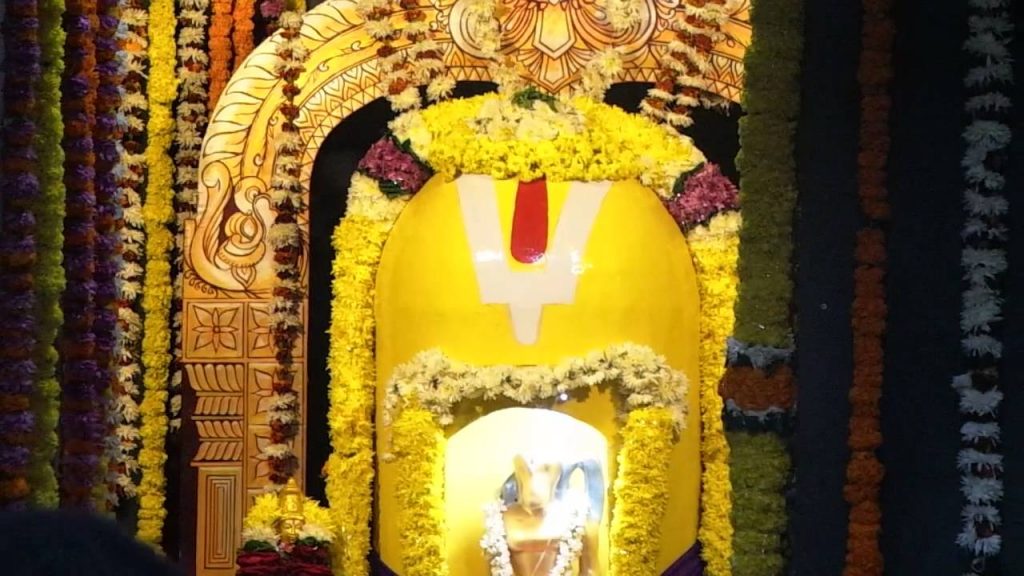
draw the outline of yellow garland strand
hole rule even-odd
[[[675,424],[672,412],[664,408],[643,408],[631,411],[621,432],[622,445],[617,458],[618,468],[613,488],[614,506],[611,527],[611,574],[618,576],[649,576],[659,573],[656,569],[661,535],[661,519],[667,506],[669,495],[669,454],[675,439]]]
[[[166,461],[165,438],[168,426],[167,411],[171,337],[169,327],[169,319],[172,291],[170,255],[174,240],[169,228],[175,217],[173,206],[173,163],[169,154],[174,134],[174,125],[171,110],[176,94],[177,82],[175,74],[175,25],[174,0],[153,0],[150,5],[150,29],[149,60],[151,64],[148,88],[149,116],[147,127],[148,142],[145,154],[149,170],[149,182],[143,214],[147,236],[143,307],[145,314],[143,343],[144,395],[140,410],[143,422],[141,429],[142,446],[139,458],[142,476],[139,486],[138,538],[155,546],[159,544],[166,514],[164,465]]]
[[[333,294],[328,365],[331,376],[330,403],[328,418],[332,452],[325,467],[327,479],[326,491],[334,521],[344,536],[341,545],[333,547],[334,564],[347,576],[365,576],[369,573],[370,523],[373,510],[372,487],[375,469],[373,448],[374,434],[372,419],[374,408],[376,380],[374,349],[374,286],[377,268],[393,219],[376,220],[350,215],[335,230],[332,241],[336,256],[333,265]]]
[[[698,274],[701,303],[700,394],[702,433],[701,447],[703,470],[702,481],[701,520],[699,535],[708,576],[728,576],[732,574],[731,564],[733,528],[731,520],[732,494],[729,465],[729,446],[723,430],[722,417],[723,403],[717,389],[725,370],[725,343],[732,330],[734,319],[734,303],[737,296],[738,277],[736,272],[739,243],[738,232],[741,222],[740,213],[730,212],[715,216],[708,225],[696,228],[687,234],[688,245]]]
[[[396,456],[398,478],[406,479],[395,488],[399,512],[397,520],[403,552],[403,565],[407,576],[443,576],[448,574],[444,536],[444,471],[445,439],[443,430],[429,411],[419,408],[411,408],[402,411],[392,427],[392,447]]]
[[[704,156],[689,138],[636,114],[631,114],[619,108],[582,97],[558,105],[557,111],[541,103],[528,111],[500,95],[490,94],[471,98],[450,100],[400,116],[390,126],[400,141],[409,141],[412,150],[437,172],[451,178],[461,173],[490,175],[498,179],[518,179],[527,182],[544,176],[550,181],[588,181],[636,179],[664,198],[671,197],[676,179],[704,162]]]

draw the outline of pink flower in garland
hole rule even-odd
[[[358,166],[358,170],[379,181],[383,192],[390,196],[416,193],[426,182],[430,176],[429,170],[412,154],[404,150],[390,137],[385,137],[373,144]]]
[[[726,177],[721,172],[720,168],[715,164],[707,163],[686,180],[682,192],[677,194],[667,201],[667,207],[675,220],[684,230],[706,223],[715,215],[721,212],[736,209],[739,205],[739,196],[737,187]]]

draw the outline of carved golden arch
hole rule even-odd
[[[270,436],[266,417],[275,362],[270,333],[270,292],[274,278],[267,232],[273,216],[268,191],[280,127],[281,85],[274,73],[278,35],[257,47],[230,80],[210,120],[201,158],[197,218],[185,223],[185,273],[183,354],[189,385],[197,398],[191,419],[198,433],[198,449],[190,458],[198,478],[196,574],[234,574],[234,551],[240,540],[241,518],[250,501],[267,484],[268,466],[261,453]],[[613,44],[623,48],[626,68],[621,81],[652,81],[658,65],[657,56],[670,37],[669,23],[681,14],[680,0],[644,0],[642,23],[627,32],[613,35],[604,24],[598,0],[501,0],[508,9],[502,19],[504,39],[510,44],[510,51],[529,73],[532,82],[553,93],[566,90],[593,52]],[[329,0],[305,14],[300,36],[310,55],[300,80],[298,128],[304,145],[301,182],[307,195],[314,160],[326,136],[351,113],[382,95],[374,44],[349,0]],[[486,65],[478,56],[472,27],[464,19],[463,0],[420,0],[444,50],[448,71],[458,80],[490,80]],[[708,75],[713,92],[738,102],[743,79],[742,58],[750,39],[749,0],[734,0],[734,13],[725,29],[727,38],[715,47]],[[296,384],[304,408],[305,342],[302,338],[296,351],[298,375]],[[302,455],[306,436],[303,429],[295,449]],[[299,223],[308,233],[308,218]]]

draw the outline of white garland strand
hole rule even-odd
[[[1011,129],[1006,122],[1011,106],[1010,98],[1001,91],[1013,82],[1010,49],[1013,27],[1009,11],[1010,0],[970,0],[969,35],[963,47],[974,63],[965,77],[965,86],[973,93],[964,104],[970,120],[963,133],[966,149],[962,162],[966,186],[963,195],[965,218],[961,264],[966,287],[962,295],[960,322],[962,351],[973,369],[953,378],[953,387],[958,391],[961,417],[961,447],[956,465],[961,474],[961,491],[965,501],[961,516],[963,524],[956,543],[972,556],[967,576],[984,575],[990,561],[1000,553],[1002,541],[999,530],[1002,523],[999,508],[1003,498],[1003,456],[997,451],[1000,442],[999,409],[1004,396],[999,386],[998,365],[1004,351],[995,326],[1003,320],[1003,298],[999,284],[1007,269],[1006,245],[1008,236],[1006,221],[1009,204],[1003,193],[1005,182],[1001,161],[989,162],[1010,145]]]
[[[485,532],[480,542],[490,566],[490,576],[515,576],[503,516],[507,508],[501,500],[484,505],[485,523]],[[548,576],[571,576],[574,562],[578,559],[582,552],[587,516],[587,506],[573,506],[564,532],[558,537],[558,551]]]
[[[140,312],[143,269],[142,264],[145,253],[145,234],[142,213],[142,198],[146,177],[146,164],[141,146],[136,150],[121,150],[122,168],[119,185],[123,201],[122,217],[124,222],[120,231],[122,247],[122,264],[118,273],[119,306],[118,310],[119,328],[114,354],[118,366],[116,376],[117,383],[108,417],[116,441],[108,445],[107,458],[114,463],[107,481],[116,489],[110,491],[112,498],[134,499],[137,494],[136,480],[140,472],[138,458],[140,435],[140,403],[142,318]],[[142,142],[148,106],[144,82],[148,69],[148,13],[137,0],[121,0],[120,5],[120,24],[119,37],[121,64],[125,74],[143,83],[137,86],[126,82],[118,113],[124,132],[123,141]]]
[[[171,377],[169,409],[171,431],[176,430],[181,426],[180,411],[181,407],[183,314],[182,306],[183,296],[184,222],[195,218],[198,183],[198,167],[203,137],[208,121],[209,60],[206,33],[210,11],[209,0],[179,0],[177,49],[178,101],[176,111],[175,156],[176,250],[173,296],[176,303],[172,321],[175,363]]]

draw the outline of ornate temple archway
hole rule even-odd
[[[268,191],[281,121],[282,87],[274,68],[281,36],[275,35],[256,49],[233,76],[211,117],[201,159],[197,217],[186,223],[183,355],[191,401],[185,409],[197,449],[189,458],[194,473],[196,521],[195,570],[198,575],[234,574],[234,552],[240,541],[242,517],[251,500],[268,485],[269,465],[261,449],[271,441],[267,415],[276,360],[270,333],[270,291],[273,285],[272,254],[266,233],[274,216]],[[670,24],[684,12],[679,0],[647,0],[641,24],[620,35],[609,31],[598,3],[591,0],[502,0],[507,9],[501,21],[508,50],[529,74],[529,81],[552,93],[565,91],[592,54],[613,44],[623,49],[625,68],[621,81],[652,81],[659,67],[658,57],[672,36]],[[326,135],[351,113],[382,95],[374,44],[350,0],[332,0],[305,14],[300,35],[309,55],[299,86],[297,126],[303,143],[302,180],[307,195],[314,161]],[[465,15],[465,0],[440,0],[421,4],[443,50],[448,71],[457,80],[490,80]],[[731,101],[739,101],[743,78],[742,59],[750,39],[749,0],[737,1],[723,41],[714,48],[708,74],[712,91]],[[305,341],[301,339],[296,351],[297,387],[305,407],[302,391],[306,367]],[[305,431],[297,439],[296,453],[304,453]],[[299,223],[308,232],[308,217]]]

